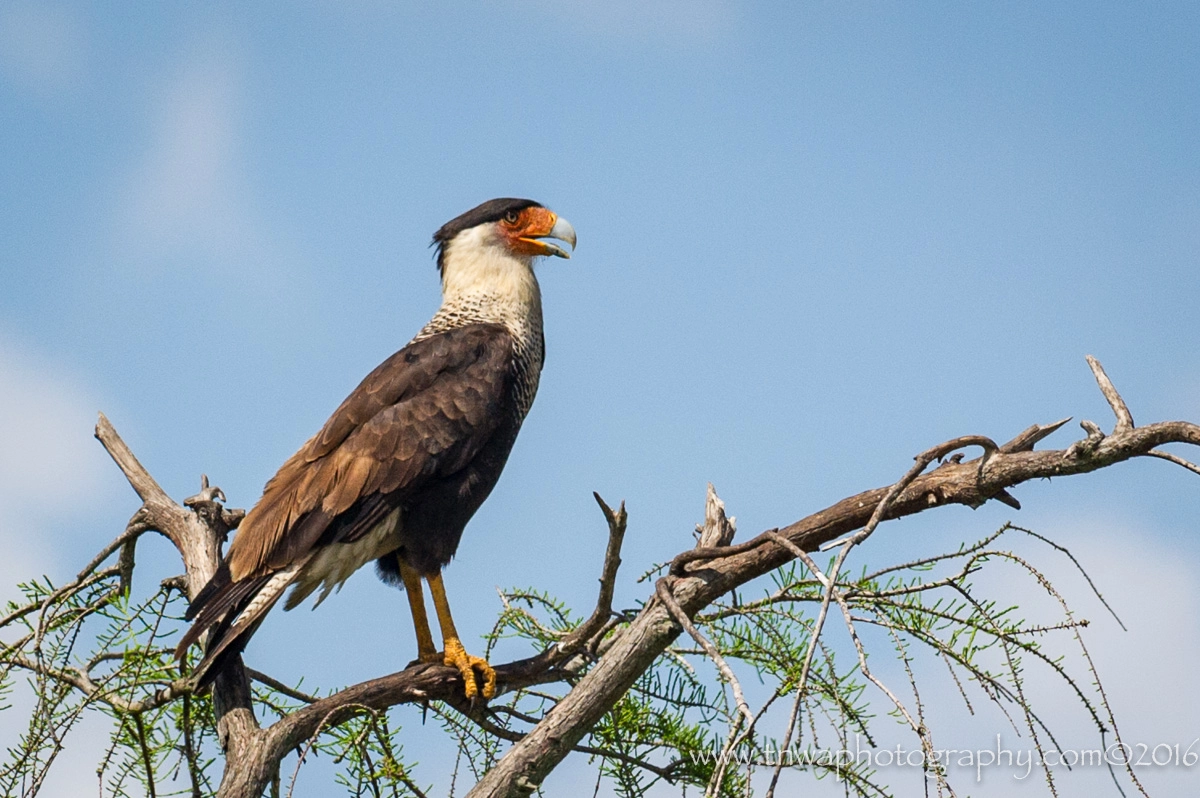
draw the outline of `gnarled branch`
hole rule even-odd
[[[597,497],[610,528],[597,605],[588,620],[541,654],[495,667],[503,692],[574,678],[599,651],[599,660],[549,712],[515,743],[469,794],[469,798],[529,795],[566,756],[682,632],[686,620],[724,594],[800,556],[834,542],[845,551],[865,539],[879,523],[951,503],[977,507],[992,499],[1020,507],[1008,490],[1030,480],[1090,472],[1141,455],[1181,460],[1156,450],[1168,442],[1200,445],[1200,426],[1186,422],[1164,422],[1135,428],[1127,407],[1097,361],[1089,357],[1090,366],[1118,421],[1110,436],[1089,421],[1082,424],[1088,436],[1063,450],[1034,451],[1034,446],[1068,421],[1032,426],[1001,447],[982,435],[957,438],[927,450],[898,483],[853,495],[821,511],[733,546],[733,523],[721,513],[704,526],[697,547],[679,554],[639,614],[617,635],[607,635],[613,627],[611,603],[626,520],[623,506],[615,512]],[[322,729],[343,722],[364,708],[377,712],[401,703],[443,700],[459,706],[462,686],[457,670],[440,665],[415,664],[401,672],[364,682],[324,698],[302,695],[307,704],[261,730],[253,717],[249,687],[250,675],[269,684],[269,677],[247,671],[238,658],[216,682],[221,737],[228,759],[219,795],[228,798],[261,795],[277,771],[280,759]],[[203,480],[201,493],[180,505],[170,500],[102,416],[95,432],[144,502],[128,529],[89,568],[151,528],[163,532],[179,550],[185,564],[187,593],[193,597],[216,570],[222,541],[241,518],[240,512],[223,508],[221,492]],[[972,445],[984,448],[983,456],[968,461],[955,450]],[[927,470],[934,460],[949,457],[938,468]]]
[[[1087,439],[1064,450],[1033,451],[1033,444],[1065,422],[1030,429],[1003,447],[985,446],[985,455],[965,462],[957,458],[930,472],[916,476],[898,492],[895,485],[859,493],[784,527],[736,546],[695,549],[676,558],[665,582],[684,613],[693,614],[725,593],[786,563],[795,557],[791,547],[773,537],[776,533],[804,552],[818,551],[823,545],[867,526],[878,511],[879,520],[899,518],[951,503],[978,507],[1017,485],[1032,480],[1091,472],[1153,451],[1156,447],[1172,442],[1200,445],[1200,426],[1187,422],[1162,422],[1136,428],[1116,389],[1093,358],[1093,373],[1119,420],[1111,436],[1090,432]],[[653,597],[599,663],[519,742],[474,787],[467,798],[505,798],[529,795],[683,630],[661,601]],[[960,438],[932,449],[945,457],[958,445],[979,444],[987,438]]]

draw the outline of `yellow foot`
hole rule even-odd
[[[445,665],[455,667],[460,673],[464,682],[464,689],[466,697],[473,700],[479,692],[476,681],[475,669],[479,670],[484,676],[484,683],[482,689],[482,694],[485,699],[491,699],[495,696],[496,678],[495,671],[485,659],[467,654],[461,642],[456,638],[446,639],[443,661]]]

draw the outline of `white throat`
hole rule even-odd
[[[483,225],[462,232],[446,243],[442,258],[442,307],[417,338],[465,324],[483,322],[503,324],[518,340],[541,349],[542,329],[542,310],[540,289],[533,270],[532,257],[514,254],[499,238],[491,225]]]

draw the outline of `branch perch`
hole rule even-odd
[[[1118,422],[1108,437],[1090,422],[1082,422],[1088,437],[1062,450],[1034,451],[1035,446],[1070,420],[1031,426],[1002,446],[983,436],[962,436],[924,451],[898,483],[853,495],[823,510],[737,545],[731,545],[736,529],[711,489],[697,546],[679,554],[641,611],[621,633],[608,635],[614,626],[612,602],[627,519],[623,503],[616,512],[595,496],[608,524],[609,535],[596,606],[588,620],[547,650],[529,658],[496,666],[498,684],[506,691],[575,678],[598,649],[600,658],[525,736],[521,737],[471,791],[468,798],[530,795],[612,706],[686,628],[707,653],[712,647],[689,619],[721,596],[799,557],[827,587],[825,606],[842,597],[831,590],[837,574],[821,574],[808,554],[835,540],[842,549],[838,562],[882,522],[954,503],[976,508],[993,499],[1019,508],[1008,490],[1030,480],[1086,473],[1141,455],[1163,458],[1200,472],[1193,464],[1156,449],[1168,443],[1200,444],[1200,426],[1186,422],[1163,422],[1135,428],[1129,410],[1098,362],[1089,356],[1088,363]],[[280,759],[324,728],[338,724],[365,708],[375,713],[401,703],[445,700],[455,706],[463,686],[455,668],[418,663],[401,672],[358,684],[324,698],[299,693],[292,697],[311,702],[262,730],[253,716],[249,685],[250,676],[271,685],[270,677],[247,670],[238,658],[219,676],[214,689],[226,762],[219,798],[261,796],[277,772]],[[144,503],[126,530],[89,567],[94,568],[149,529],[160,531],[174,543],[185,564],[187,595],[194,596],[216,570],[224,537],[241,521],[241,511],[225,509],[221,491],[203,478],[200,493],[180,505],[168,498],[102,415],[95,432]],[[735,679],[731,679],[741,718],[754,722]],[[967,461],[957,448],[982,446],[983,455]],[[950,456],[938,468],[927,470],[935,460]]]
[[[1200,426],[1187,422],[1163,422],[1135,428],[1125,405],[1096,361],[1092,371],[1119,420],[1110,437],[1089,435],[1083,447],[1076,444],[1065,450],[1034,451],[1032,446],[1066,422],[1030,428],[1001,448],[982,436],[955,439],[925,453],[941,451],[940,457],[967,443],[984,446],[984,456],[968,461],[949,461],[931,472],[914,475],[902,488],[901,483],[860,493],[780,529],[770,530],[803,551],[814,552],[826,543],[858,530],[860,535],[878,512],[877,522],[914,514],[940,505],[959,504],[977,508],[1013,486],[1032,480],[1086,473],[1143,455],[1168,442],[1200,445]],[[505,798],[529,795],[682,631],[657,593],[597,664],[520,742],[516,743],[468,794],[468,798]],[[729,591],[794,559],[791,548],[765,533],[741,545],[693,549],[676,557],[664,581],[681,610],[691,615]],[[684,565],[704,559],[703,567],[684,570]]]

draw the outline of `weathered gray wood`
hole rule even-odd
[[[470,792],[466,798],[522,798],[532,793],[573,747],[617,701],[682,631],[658,600],[651,599],[626,633],[561,702],[496,764]],[[977,508],[1007,488],[1032,480],[1086,473],[1140,456],[1150,455],[1154,448],[1170,441],[1200,445],[1200,426],[1186,422],[1165,422],[1138,428],[1121,426],[1122,414],[1113,435],[1099,439],[1094,446],[1062,450],[994,452],[979,459],[945,465],[913,480],[892,502],[882,517],[889,519],[915,514],[944,504],[960,504]],[[680,556],[688,575],[668,577],[668,586],[683,609],[691,616],[721,595],[788,562],[795,555],[767,534],[730,548],[728,557],[705,557],[702,562]],[[821,545],[866,526],[892,486],[858,493],[775,532],[805,552],[817,551]],[[720,552],[710,547],[704,553]]]
[[[698,547],[681,553],[655,590],[665,590],[688,618],[724,594],[792,560],[797,549],[808,553],[872,523],[922,512],[948,503],[977,507],[992,499],[1014,503],[1007,489],[1031,480],[1086,473],[1140,456],[1165,457],[1154,449],[1169,442],[1200,445],[1200,426],[1186,422],[1166,422],[1134,428],[1131,415],[1097,361],[1088,360],[1117,419],[1116,430],[1106,437],[1092,422],[1083,422],[1088,437],[1063,450],[1032,451],[1035,444],[1066,422],[1034,426],[1001,447],[977,435],[953,440],[922,454],[944,456],[963,446],[982,445],[986,454],[965,462],[959,453],[929,473],[909,474],[896,484],[859,493],[793,523],[737,545],[730,545],[733,527],[709,500],[710,518]],[[564,698],[481,779],[467,798],[529,796],[680,633],[682,628],[655,593],[625,631],[599,642],[612,625],[607,622],[625,522],[623,506],[616,514],[601,502],[611,532],[596,612],[576,635],[536,656],[495,667],[501,691],[576,677],[584,662],[579,652],[603,652],[599,660]],[[442,699],[461,705],[462,682],[455,668],[424,664],[353,686],[308,705],[262,730],[253,716],[247,671],[238,658],[215,682],[220,732],[227,760],[218,798],[259,798],[276,775],[281,758],[324,728],[343,721],[364,707],[380,711],[397,704]],[[113,545],[127,545],[141,530],[156,529],[173,541],[184,562],[188,595],[193,597],[216,570],[224,537],[240,520],[240,512],[223,509],[219,490],[203,483],[201,493],[181,506],[168,498],[102,415],[96,433],[144,503],[127,530]]]

